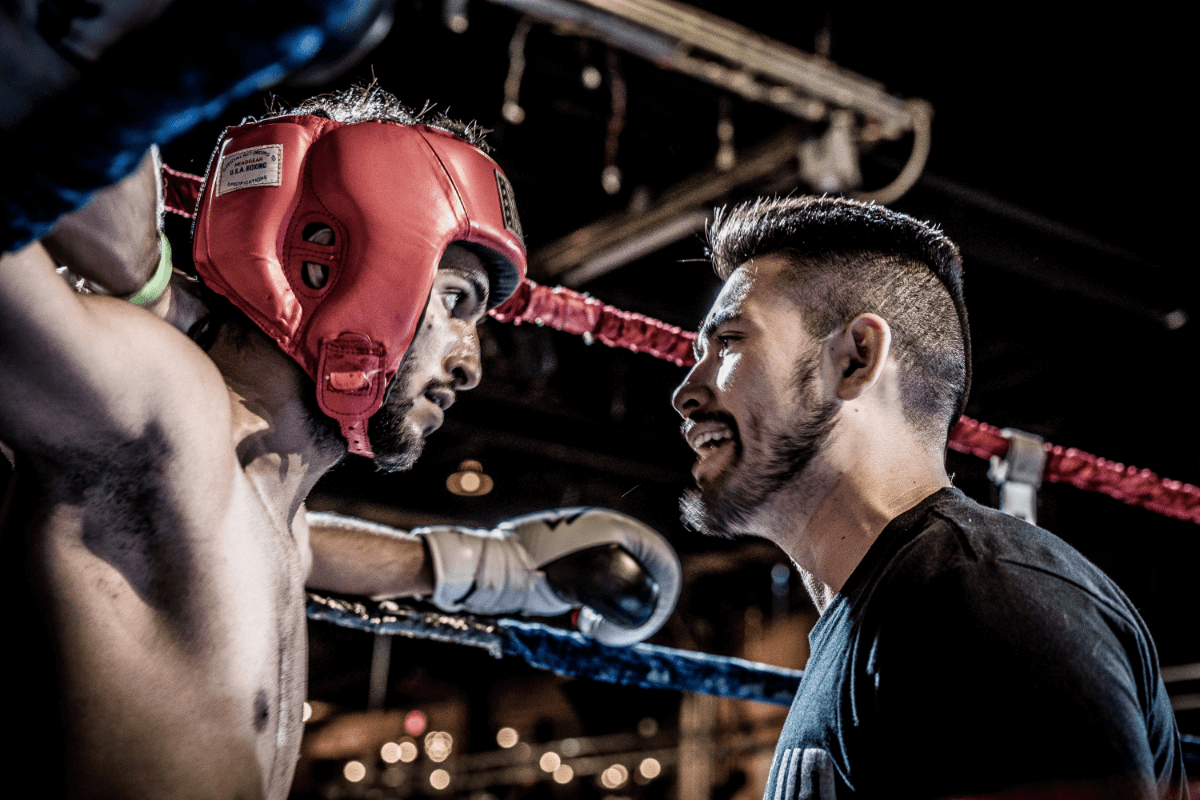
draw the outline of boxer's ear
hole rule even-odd
[[[844,401],[857,399],[878,382],[890,352],[891,330],[887,322],[876,314],[864,313],[852,320],[831,342],[831,355],[838,372],[837,397]]]

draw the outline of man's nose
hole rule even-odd
[[[478,329],[470,324],[447,355],[445,370],[450,376],[455,389],[459,391],[469,390],[477,386],[481,378],[481,352]]]
[[[685,419],[711,398],[711,392],[704,377],[706,372],[705,361],[702,360],[692,367],[685,379],[675,391],[672,398],[672,404],[676,411]]]

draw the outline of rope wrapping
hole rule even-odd
[[[643,315],[615,308],[587,295],[563,287],[549,288],[526,279],[506,302],[488,313],[499,321],[517,324],[528,322],[601,341],[605,345],[648,354],[686,368],[695,363],[692,346],[697,334]],[[1177,519],[1200,524],[1200,487],[1160,477],[1151,471],[1110,461],[1077,449],[1046,443],[1047,457],[1043,478],[1047,481],[1068,484],[1080,489],[1105,494],[1122,502]],[[982,458],[1005,457],[1010,444],[996,427],[962,416],[948,440],[948,448]],[[200,177],[163,167],[167,210],[191,219],[202,181]]]

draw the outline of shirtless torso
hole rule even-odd
[[[215,362],[188,339],[142,310],[110,298],[76,295],[57,275],[41,247],[37,245],[5,258],[2,295],[5,339],[33,346],[5,347],[4,436],[24,458],[4,541],[24,537],[26,577],[53,634],[53,663],[61,709],[61,743],[70,762],[68,793],[102,796],[176,796],[185,785],[197,797],[285,797],[299,740],[305,681],[304,579],[307,544],[289,530],[303,495],[283,506],[278,455],[253,446],[254,434],[272,421],[261,406],[256,411],[225,381]],[[15,364],[26,355],[38,364]]]
[[[3,534],[9,608],[23,608],[13,633],[29,648],[23,661],[8,668],[37,704],[20,757],[52,783],[47,796],[286,798],[299,746],[306,676],[304,584],[314,562],[302,503],[316,480],[345,454],[345,441],[322,432],[304,395],[313,391],[301,369],[258,329],[224,329],[207,352],[163,320],[118,299],[76,293],[63,281],[42,244],[36,243],[0,259],[0,438],[17,452],[17,477],[10,489]],[[480,376],[476,326],[486,311],[487,275],[477,257],[452,246],[439,269],[404,384],[395,387],[386,407],[419,439],[437,426],[455,391],[473,386]],[[391,574],[356,575],[350,565],[363,553],[318,553],[318,569],[326,587],[378,594],[429,591],[421,545],[397,540],[404,547],[361,561],[365,573],[386,562]]]

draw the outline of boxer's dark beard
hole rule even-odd
[[[419,395],[413,395],[410,385],[415,363],[409,359],[412,352],[410,348],[391,383],[383,406],[368,421],[367,430],[374,456],[374,463],[378,469],[391,472],[408,470],[414,465],[423,450],[424,437],[415,434],[410,426],[405,423],[414,406],[413,399],[394,401],[390,398],[412,398]]]
[[[803,472],[824,448],[833,430],[838,406],[837,400],[818,405],[811,391],[816,364],[816,353],[803,357],[797,367],[797,383],[806,394],[802,408],[804,418],[794,421],[786,430],[775,433],[767,446],[762,465],[746,465],[742,463],[745,455],[740,431],[730,424],[736,434],[734,462],[725,477],[708,489],[687,489],[680,498],[681,515],[685,524],[703,534],[726,538],[734,538],[746,534],[755,510],[786,485],[802,478]]]

